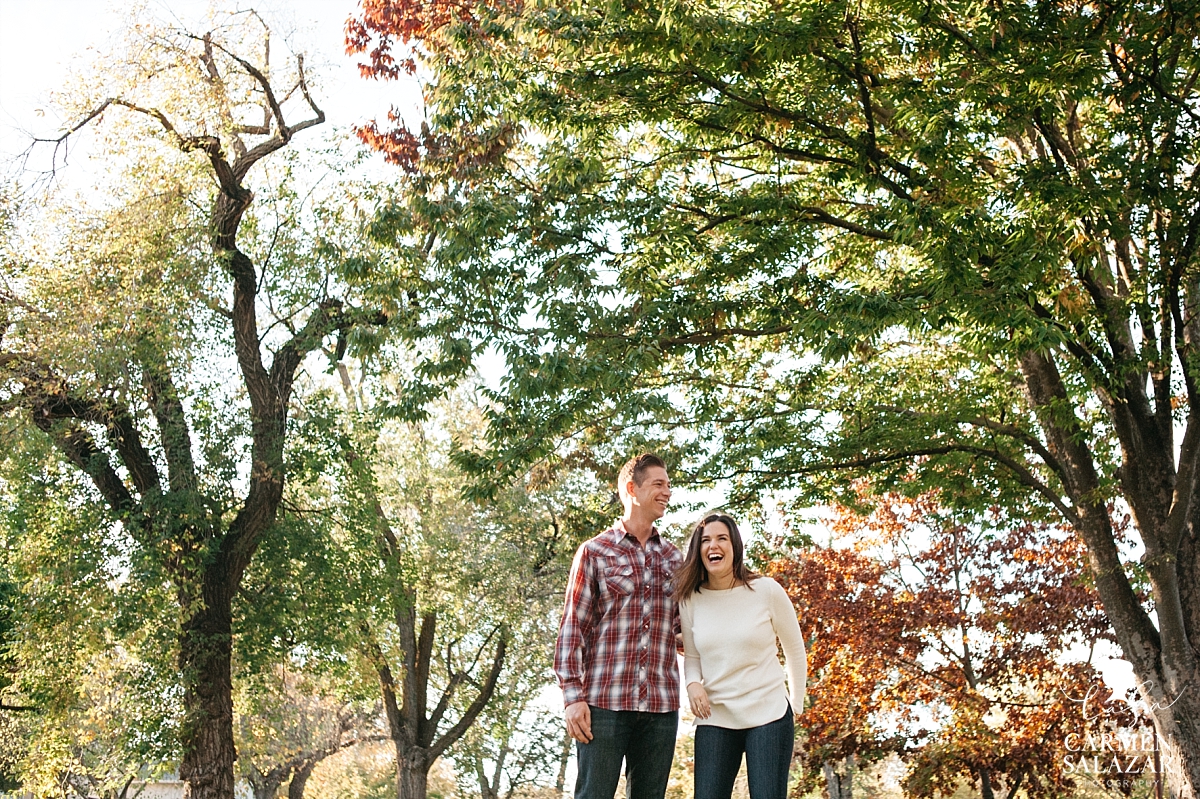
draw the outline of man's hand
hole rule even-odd
[[[589,743],[592,739],[590,709],[586,701],[581,701],[568,705],[565,709],[566,730],[572,739],[582,743]]]
[[[697,682],[687,684],[687,691],[689,698],[691,710],[696,717],[700,719],[707,719],[711,714],[711,709],[706,690],[701,684]]]

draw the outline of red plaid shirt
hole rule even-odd
[[[673,577],[683,558],[678,549],[654,530],[643,548],[618,520],[612,528],[582,544],[575,555],[568,582],[565,606],[555,650],[554,665],[566,706],[585,699],[592,706],[618,711],[667,712],[679,709],[679,687],[675,632],[678,627],[678,608],[671,597]]]

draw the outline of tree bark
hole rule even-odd
[[[184,689],[184,720],[181,732],[182,757],[179,777],[185,783],[184,799],[228,799],[233,796],[235,751],[233,732],[232,685],[231,670],[232,619],[230,595],[223,590],[205,590],[205,603],[188,618],[181,631],[179,657]],[[222,588],[213,580],[205,580],[206,588]]]
[[[397,744],[397,799],[425,799],[427,793],[428,771],[432,763],[424,751],[411,749],[402,753],[402,747]]]

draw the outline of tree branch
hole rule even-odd
[[[500,636],[487,680],[474,700],[457,723],[430,746],[430,761],[442,754],[448,747],[459,740],[470,727],[491,698],[504,665],[508,640],[508,629],[500,628]]]
[[[72,464],[89,476],[101,495],[118,517],[125,518],[140,511],[140,505],[112,467],[107,455],[97,446],[88,432],[75,424],[55,425],[51,419],[42,415],[36,407],[33,411],[34,425],[50,436],[58,448]]]
[[[135,488],[144,497],[161,491],[161,485],[157,469],[149,453],[142,444],[141,436],[131,415],[123,408],[70,396],[67,392],[63,381],[50,379],[59,387],[47,390],[44,382],[27,381],[23,394],[35,413],[35,423],[40,426],[62,420],[75,420],[102,425],[105,429],[107,439],[117,452],[129,473]]]
[[[143,381],[146,388],[148,402],[155,416],[168,468],[168,484],[171,490],[190,493],[198,490],[198,480],[192,452],[192,440],[186,415],[168,365],[143,363]]]
[[[437,613],[427,611],[422,617],[416,644],[416,656],[414,665],[405,676],[406,684],[410,684],[411,690],[406,692],[406,705],[408,695],[414,698],[417,723],[416,729],[417,743],[421,746],[428,746],[436,733],[436,729],[431,726],[425,714],[428,694],[428,684],[433,655],[433,648],[437,624]]]

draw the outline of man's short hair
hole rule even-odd
[[[633,481],[635,485],[639,486],[644,482],[646,470],[656,467],[666,469],[666,463],[658,456],[651,453],[643,453],[632,458],[623,465],[619,473],[617,484],[618,493],[623,499],[626,495],[626,487],[629,481]]]

